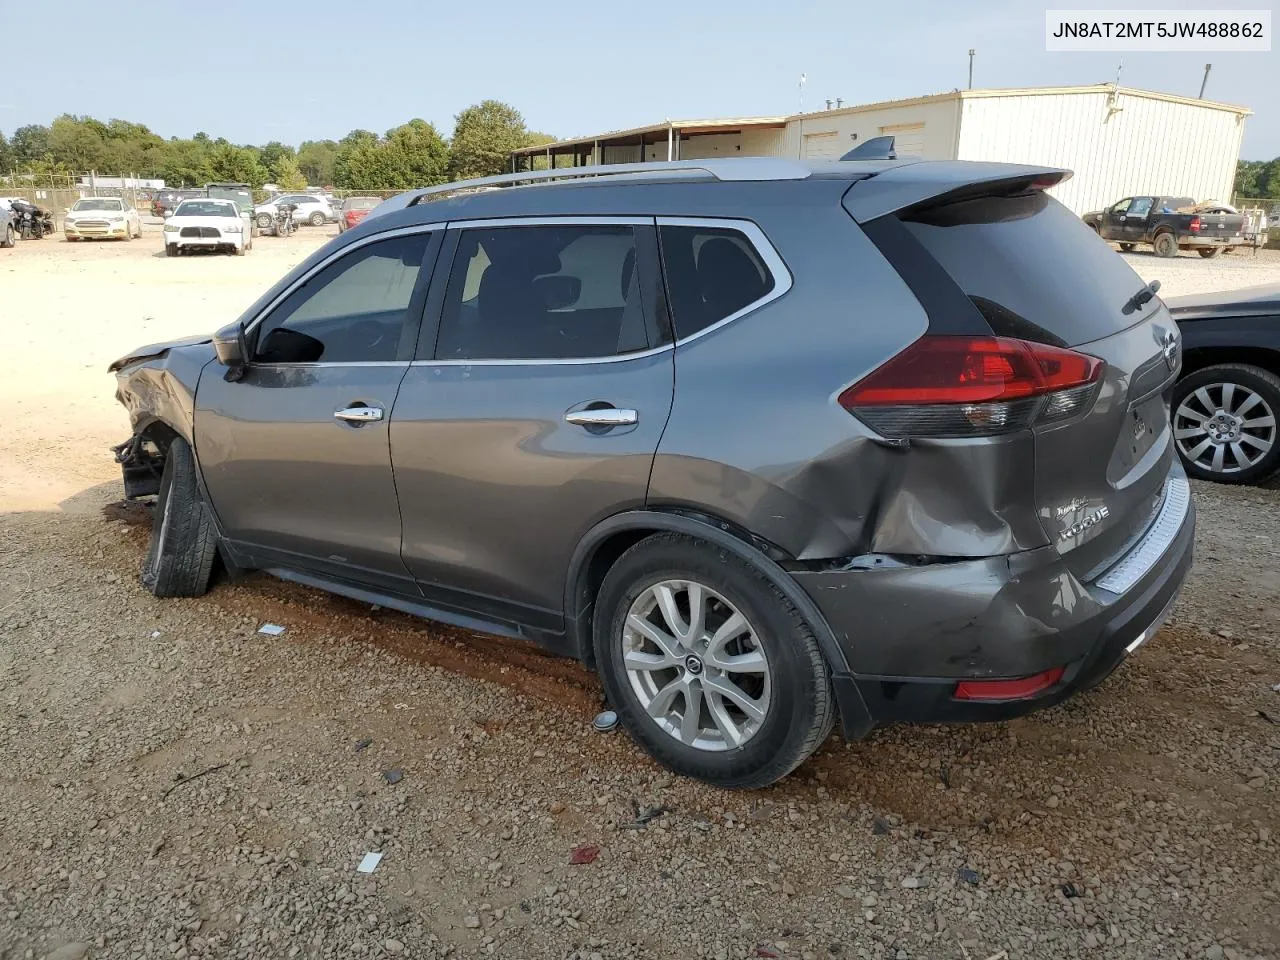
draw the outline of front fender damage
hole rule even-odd
[[[195,393],[201,371],[211,358],[212,351],[205,340],[147,349],[150,353],[138,351],[112,364],[110,369],[117,377],[116,397],[128,413],[133,432],[128,439],[112,448],[115,459],[121,465],[127,500],[157,494],[169,445],[177,437],[193,444]]]

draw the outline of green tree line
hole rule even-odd
[[[1238,197],[1255,198],[1280,199],[1280,156],[1270,161],[1239,161],[1235,183],[1235,193]]]
[[[216,180],[246,182],[257,188],[270,181],[289,191],[313,185],[353,190],[386,190],[424,186],[504,172],[511,149],[553,141],[549,135],[528,130],[518,109],[499,101],[487,100],[459,112],[448,140],[429,122],[415,118],[380,135],[366,130],[355,130],[340,140],[308,140],[295,147],[274,140],[261,146],[238,144],[199,131],[189,138],[163,138],[142,124],[116,119],[104,122],[88,116],[64,114],[48,125],[33,124],[19,127],[8,137],[0,130],[0,176],[13,172],[43,174],[134,174],[146,178],[163,178],[167,185],[197,185]]]

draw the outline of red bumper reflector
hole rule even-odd
[[[1060,666],[1032,676],[1023,678],[986,681],[963,681],[958,683],[954,695],[955,699],[975,701],[1005,701],[1027,699],[1057,684],[1063,676],[1065,668]]]

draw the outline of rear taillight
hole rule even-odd
[[[1105,365],[1100,359],[1066,349],[1011,338],[926,335],[838,396],[839,403],[881,435],[894,438],[958,438],[996,435],[1069,418],[1089,408]]]
[[[1193,216],[1189,224],[1189,230],[1192,232],[1198,232],[1201,228],[1201,222],[1199,216]]]

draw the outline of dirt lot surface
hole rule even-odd
[[[163,259],[154,227],[142,241],[106,246],[43,240],[0,252],[7,357],[0,398],[0,776],[0,958],[404,957],[713,958],[1280,958],[1280,492],[1198,485],[1197,567],[1170,624],[1096,691],[1042,714],[1004,725],[888,729],[854,745],[833,739],[791,779],[764,792],[729,794],[665,775],[621,735],[591,732],[600,687],[586,671],[528,648],[465,635],[258,576],[192,601],[155,601],[137,582],[150,521],[145,506],[125,506],[107,447],[128,433],[105,365],[131,347],[225,323],[330,231],[305,229],[289,241],[263,237],[249,256]],[[1280,256],[1128,260],[1146,277],[1161,277],[1166,295],[1280,280]],[[372,875],[356,871],[368,851],[385,855]],[[598,846],[594,862],[571,865],[574,850]],[[279,638],[256,633],[266,621],[287,627]]]

